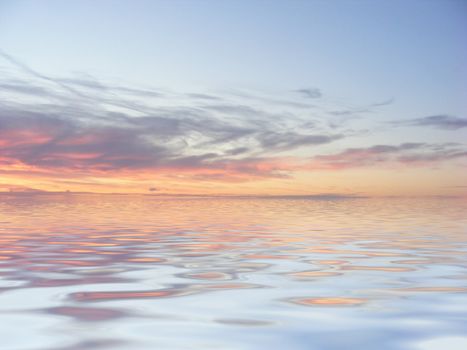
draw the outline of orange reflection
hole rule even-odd
[[[125,196],[65,195],[61,197],[41,196],[0,200],[0,272],[7,298],[18,290],[24,295],[42,292],[69,297],[44,302],[34,309],[55,315],[68,316],[79,322],[112,320],[120,314],[97,308],[78,308],[88,302],[109,301],[108,305],[131,308],[135,305],[133,299],[147,299],[141,305],[158,307],[154,300],[194,295],[187,301],[197,303],[198,294],[214,293],[213,301],[221,312],[231,305],[245,306],[251,300],[264,300],[268,306],[279,298],[304,306],[342,307],[363,305],[383,291],[388,299],[409,295],[416,299],[421,292],[443,293],[448,298],[450,293],[466,293],[465,280],[458,280],[466,263],[465,248],[467,241],[464,228],[466,205],[425,201],[418,202],[397,200],[389,205],[386,200],[318,201],[305,199],[173,198],[162,199],[151,196]],[[345,288],[349,296],[324,297]],[[217,315],[210,320],[222,320],[224,315]],[[423,273],[416,274],[417,268],[423,268]]]
[[[324,265],[340,265],[348,263],[348,261],[342,260],[319,260],[317,261],[309,261],[312,263],[316,263]]]
[[[218,272],[203,272],[201,273],[196,273],[184,274],[183,277],[196,279],[213,280],[224,280],[233,279],[232,275],[226,273]]]
[[[63,307],[58,307],[50,308],[46,310],[48,313],[53,314],[64,316],[68,316],[76,319],[80,321],[102,321],[111,320],[125,316],[125,313],[112,309],[81,307],[61,306]]]
[[[392,263],[401,264],[416,264],[414,265],[421,264],[427,264],[434,263],[434,260],[424,259],[414,259],[410,260],[402,260],[392,261]]]
[[[291,300],[292,302],[300,305],[309,306],[358,306],[363,304],[367,302],[367,299],[356,298],[334,297],[317,297],[315,298],[303,298],[295,299]]]
[[[372,271],[376,271],[395,272],[405,272],[414,271],[416,270],[412,268],[398,267],[394,267],[374,266],[345,266],[341,267],[341,270],[351,270]]]
[[[98,301],[113,300],[134,299],[155,298],[166,298],[183,295],[187,295],[188,293],[192,293],[195,291],[182,290],[184,291],[170,290],[158,290],[154,291],[124,291],[102,292],[85,292],[75,293],[71,294],[71,298],[77,301],[84,302]]]
[[[289,275],[294,277],[305,278],[323,277],[327,277],[334,276],[342,275],[342,273],[335,272],[317,271],[301,271],[303,272],[290,273]]]

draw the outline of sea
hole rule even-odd
[[[348,350],[467,350],[467,200],[459,198],[375,198],[328,196],[278,197],[177,197],[148,195],[50,194],[42,193],[2,193],[0,197],[0,349],[5,350],[157,350],[270,350]]]

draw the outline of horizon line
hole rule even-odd
[[[136,196],[157,197],[161,198],[168,197],[183,197],[187,198],[192,197],[197,198],[201,197],[222,198],[294,198],[327,199],[357,199],[380,198],[467,198],[467,194],[451,195],[370,195],[354,193],[347,194],[339,193],[327,193],[305,194],[199,194],[177,193],[149,193],[127,192],[103,192],[81,191],[49,191],[41,190],[39,191],[0,191],[0,196],[9,196],[50,195],[101,195],[116,196],[120,195],[125,196]]]

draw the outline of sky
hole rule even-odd
[[[456,0],[352,1],[168,0],[84,0],[78,1],[42,0],[0,0],[0,192],[23,192],[60,191],[116,193],[238,195],[297,195],[388,196],[467,195],[467,1]]]

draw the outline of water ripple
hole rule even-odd
[[[356,199],[324,201],[303,199],[233,198],[173,198],[159,199],[146,196],[49,195],[41,194],[29,196],[0,195],[0,331],[6,350],[147,349],[255,349],[272,348],[336,350],[342,348],[340,340],[344,334],[346,348],[374,348],[373,344],[384,344],[385,349],[415,349],[437,343],[438,339],[459,339],[467,326],[467,202],[453,199]]]

